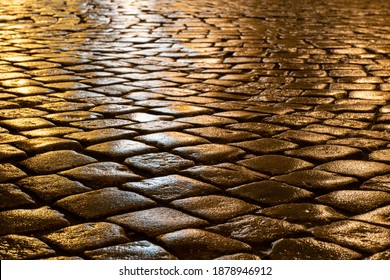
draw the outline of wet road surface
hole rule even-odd
[[[377,0],[312,1],[252,0],[247,1],[229,0],[168,1],[102,0],[36,1],[4,0],[0,9],[0,259],[390,259],[390,104],[390,2]]]

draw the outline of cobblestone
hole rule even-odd
[[[390,179],[389,172],[390,54],[388,30],[389,2],[378,0],[327,1],[257,0],[200,0],[195,3],[182,0],[118,0],[20,1],[10,0],[2,2],[0,27],[0,259],[299,259],[389,259],[389,209]]]

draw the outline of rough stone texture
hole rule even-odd
[[[150,179],[143,180],[139,182],[130,182],[123,185],[124,188],[137,192],[150,197],[156,200],[167,202],[177,199],[195,196],[206,195],[218,192],[220,191],[220,189],[206,183],[186,177],[179,175],[167,175],[169,176],[157,177]]]
[[[383,205],[390,204],[390,193],[378,191],[351,190],[340,190],[342,191],[337,191],[315,198],[318,202],[329,205],[333,207],[353,213],[364,213]]]
[[[96,223],[88,223],[70,226],[43,236],[43,240],[48,243],[59,247],[63,250],[70,252],[79,252],[103,247],[109,245],[128,242],[128,238],[126,237],[124,229],[117,225],[104,222],[100,222]]]
[[[187,146],[199,144],[205,144],[210,142],[201,137],[195,136],[189,134],[178,132],[159,132],[157,133],[149,134],[145,136],[139,136],[134,138],[139,141],[149,143],[147,144],[155,145],[160,148],[164,148],[166,149],[178,147],[183,146]]]
[[[328,206],[319,205],[308,203],[294,203],[290,204],[281,204],[273,207],[260,210],[258,213],[267,216],[295,223],[311,225],[320,224],[325,224],[334,221],[345,219],[347,217]]]
[[[170,204],[177,208],[201,217],[205,219],[216,223],[224,221],[234,217],[252,212],[258,208],[258,206],[244,202],[244,201],[234,198],[229,198],[224,196],[210,195],[208,196],[199,196],[177,200],[170,203]]]
[[[193,161],[185,159],[177,155],[172,154],[167,152],[159,153],[144,154],[128,158],[125,160],[125,164],[133,168],[138,169],[151,174],[158,175],[165,175],[178,172],[181,170],[194,166],[195,164]]]
[[[21,207],[19,208],[31,207],[35,206],[35,202],[34,201],[30,196],[19,189],[16,185],[10,184],[0,184],[0,210],[3,210],[16,208]]]
[[[25,172],[11,164],[7,163],[3,164],[0,164],[0,183],[9,182],[17,180],[27,176],[27,175]]]
[[[358,221],[349,221],[340,221],[332,223],[332,224],[314,228],[312,231],[315,237],[319,238],[350,248],[372,253],[386,249],[390,244],[390,229]]]
[[[186,228],[199,227],[209,225],[206,221],[189,215],[174,209],[163,207],[157,207],[159,208],[154,208],[116,216],[109,218],[108,221],[114,222],[134,231],[145,233],[152,236],[155,236]]]
[[[234,160],[245,154],[245,152],[238,148],[220,144],[206,144],[202,145],[188,147],[181,147],[173,149],[172,152],[178,154],[183,157],[188,158],[196,162],[207,164],[216,164],[220,163]]]
[[[333,161],[319,166],[318,168],[326,171],[344,174],[344,175],[355,176],[359,178],[365,178],[365,179],[384,174],[390,172],[390,165],[385,164],[381,163],[368,161],[358,160],[340,160],[336,161]]]
[[[135,193],[127,191],[123,191],[116,188],[104,188],[106,189],[97,190],[69,196],[60,200],[55,203],[55,206],[62,208],[77,215],[78,216],[88,220],[100,218],[111,215],[137,210],[149,207],[156,205],[154,201]]]
[[[105,157],[114,158],[124,158],[144,153],[158,152],[157,148],[135,141],[123,139],[119,140],[109,141],[104,143],[92,145],[86,148],[85,151],[94,155]]]
[[[384,206],[386,207],[379,208],[364,214],[358,215],[351,218],[357,220],[367,222],[384,226],[389,226],[390,224],[389,218],[388,218],[390,214],[390,206]]]
[[[159,236],[158,240],[163,243],[182,259],[206,259],[215,258],[225,254],[241,252],[249,250],[250,246],[242,242],[222,236],[221,235],[198,229],[186,229]]]
[[[91,190],[90,188],[86,187],[79,182],[70,180],[64,177],[57,175],[53,174],[51,175],[32,176],[23,179],[17,182],[17,185],[24,189],[32,192],[40,197],[43,201],[51,202],[63,197],[84,192]]]
[[[161,247],[150,242],[145,240],[140,241],[136,241],[118,245],[103,248],[90,251],[85,251],[84,254],[89,258],[96,260],[177,260],[177,258],[171,254]]]
[[[252,215],[247,215],[235,218],[230,220],[226,223],[207,228],[208,230],[237,239],[252,245],[258,245],[266,242],[275,241],[281,238],[300,234],[306,232],[306,228],[303,226],[276,219]]]
[[[5,260],[21,260],[36,259],[44,257],[49,257],[55,255],[55,251],[46,244],[37,238],[18,235],[14,234],[9,234],[11,235],[0,236],[0,259]]]
[[[343,158],[352,158],[361,155],[361,151],[358,149],[345,146],[331,145],[319,145],[313,146],[303,148],[298,150],[285,152],[290,156],[295,156],[309,160],[324,161],[331,161]]]
[[[119,186],[129,181],[138,180],[142,178],[142,177],[130,171],[126,166],[113,162],[100,162],[98,163],[94,163],[64,171],[59,174],[73,179],[79,181],[92,188],[99,188],[108,186],[112,187],[115,186]]]
[[[64,227],[69,225],[69,221],[64,218],[64,215],[55,210],[51,209],[48,207],[42,207],[37,209],[19,209],[4,211],[0,212],[0,221],[2,225],[0,229],[0,234],[2,235],[16,233],[23,233],[49,230],[53,230]]]
[[[362,257],[362,255],[354,251],[340,246],[332,243],[324,242],[317,240],[313,238],[300,238],[292,239],[286,238],[288,239],[281,239],[274,243],[271,254],[271,259],[276,260],[351,260],[358,259]]]
[[[273,178],[274,180],[281,181],[294,186],[305,188],[309,190],[335,190],[343,188],[357,183],[357,179],[351,177],[341,176],[337,174],[324,171],[320,170],[305,170],[303,171],[298,171],[287,175],[277,176]]]
[[[286,174],[303,169],[307,169],[313,167],[313,164],[309,163],[309,162],[294,158],[284,156],[274,155],[266,155],[253,158],[240,161],[237,163],[244,165],[244,166],[262,173],[273,175],[279,175]]]
[[[218,165],[208,166],[197,166],[183,171],[182,174],[187,176],[206,181],[212,184],[222,188],[235,187],[235,186],[266,178],[268,178],[265,175],[252,171],[241,166],[228,163],[223,163]]]
[[[0,147],[0,161],[9,160],[22,160],[26,158],[27,158],[27,154],[23,151],[12,146],[8,144],[1,144]]]
[[[23,161],[22,164],[27,168],[37,174],[49,174],[68,169],[92,163],[97,162],[97,160],[93,158],[76,152],[71,150],[62,150],[58,151],[54,151],[48,152],[34,156]]]
[[[232,144],[238,147],[249,151],[256,154],[267,154],[284,151],[297,148],[299,146],[298,145],[290,142],[277,139],[269,138],[264,138],[256,140],[248,141],[246,141]]]
[[[213,259],[215,260],[250,260],[259,260],[261,259],[259,256],[251,254],[245,253],[236,253],[238,254],[228,255],[222,256],[218,258]]]
[[[388,250],[375,254],[368,258],[370,260],[390,260],[390,250]]]
[[[227,191],[237,196],[255,201],[263,204],[276,205],[290,202],[294,202],[302,200],[308,199],[314,196],[312,192],[286,184],[280,182],[268,180],[246,184],[238,187],[227,189]]]

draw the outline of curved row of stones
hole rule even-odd
[[[367,8],[356,0],[344,7],[334,1],[315,7],[284,1],[249,1],[244,8],[236,1],[198,1],[194,4],[183,1],[81,1],[5,2],[0,20],[0,202],[0,258],[9,259],[390,259],[390,148],[389,120],[390,78],[388,3],[372,0]]]

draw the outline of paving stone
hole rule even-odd
[[[183,157],[205,164],[215,164],[228,161],[231,161],[240,157],[246,153],[244,151],[236,147],[232,147],[227,145],[217,144],[205,144],[201,145],[186,147],[181,147],[173,149],[172,152],[178,154]]]
[[[58,174],[79,181],[89,187],[95,189],[107,187],[118,187],[127,182],[142,179],[142,177],[136,174],[131,171],[124,165],[114,162],[99,162],[78,167],[68,170],[61,172]]]
[[[37,86],[22,86],[24,87],[20,87],[8,89],[5,91],[12,93],[14,93],[18,95],[27,96],[38,95],[43,94],[41,95],[53,93],[55,91],[53,90],[48,88]]]
[[[24,208],[34,207],[35,203],[33,199],[27,194],[20,190],[16,185],[10,184],[0,184],[0,209],[3,210],[9,209]]]
[[[241,215],[250,213],[259,208],[257,205],[251,204],[245,202],[239,199],[216,195],[209,195],[207,196],[200,196],[187,198],[176,200],[169,204],[172,205],[176,208],[180,209],[213,222],[222,222],[234,217]]]
[[[89,145],[109,141],[126,138],[130,138],[138,134],[134,131],[125,129],[111,128],[106,128],[102,129],[98,129],[90,131],[84,132],[77,132],[65,135],[65,138],[73,139]]]
[[[264,138],[260,139],[249,141],[240,142],[232,144],[232,145],[249,151],[256,154],[265,154],[276,153],[288,150],[297,148],[298,146],[297,144],[282,140],[271,138]]]
[[[346,220],[344,221],[340,221],[327,225],[314,228],[311,230],[315,237],[350,248],[370,253],[374,253],[388,248],[390,241],[390,229],[358,221],[350,221]]]
[[[259,138],[260,137],[256,134],[248,132],[240,131],[235,131],[233,130],[216,127],[204,127],[200,128],[194,128],[186,129],[185,131],[192,134],[198,135],[211,141],[221,143],[228,143],[246,140]]]
[[[275,136],[276,138],[280,139],[294,142],[298,144],[305,145],[316,145],[328,142],[330,144],[329,140],[333,139],[334,137],[329,135],[311,132],[307,131],[299,130],[290,130],[285,132],[284,132]]]
[[[4,109],[0,110],[0,118],[9,119],[28,118],[39,117],[47,114],[47,112],[40,110],[29,108],[17,108],[15,109]]]
[[[208,126],[222,126],[237,123],[237,121],[229,118],[215,116],[213,115],[200,115],[196,116],[190,117],[177,118],[176,121],[181,122],[187,123],[195,125]]]
[[[246,215],[229,220],[228,222],[207,228],[207,230],[233,238],[242,241],[251,245],[258,245],[277,240],[281,238],[298,235],[306,232],[306,228],[303,226],[276,219],[252,215]]]
[[[9,182],[18,180],[27,176],[27,175],[25,172],[13,165],[8,163],[3,163],[5,164],[0,164],[0,183]]]
[[[104,189],[86,192],[69,196],[60,200],[55,203],[55,206],[62,208],[83,218],[89,220],[95,220],[95,219],[118,214],[128,211],[132,211],[154,206],[155,202],[138,194],[128,191],[123,191],[116,188],[104,188]]]
[[[19,141],[15,144],[17,147],[29,153],[41,153],[48,152],[54,150],[81,150],[82,148],[79,142],[72,140],[55,137],[41,137],[37,138]]]
[[[380,252],[376,254],[375,254],[368,258],[370,260],[390,260],[390,250],[385,250],[387,251]]]
[[[264,121],[274,124],[278,125],[287,126],[294,128],[300,128],[314,123],[318,123],[320,121],[319,120],[315,118],[299,116],[289,115],[277,115],[267,118],[265,118]]]
[[[176,117],[185,117],[204,114],[212,114],[215,112],[214,111],[208,108],[198,106],[188,105],[179,105],[175,106],[170,106],[158,108],[151,109],[151,111],[156,113],[172,115]]]
[[[167,202],[177,199],[195,196],[207,195],[219,192],[221,190],[209,184],[179,175],[175,175],[171,175],[149,179],[146,179],[139,182],[130,182],[123,185],[123,189],[124,188],[140,193],[143,195],[150,197],[156,200]]]
[[[4,120],[0,121],[0,125],[1,125],[10,129],[18,131],[23,130],[28,130],[44,128],[48,127],[52,127],[55,125],[54,124],[48,121],[41,118],[16,118],[18,119],[14,119]]]
[[[369,154],[369,159],[375,161],[379,161],[386,162],[386,163],[390,162],[390,149],[383,149],[385,150],[381,150],[375,151]]]
[[[224,189],[255,181],[260,180],[267,178],[265,175],[252,171],[242,166],[237,165],[229,163],[223,163],[218,165],[208,166],[196,166],[185,170],[181,172],[181,174],[208,182],[219,187]]]
[[[107,105],[102,105],[94,107],[95,108],[90,109],[90,111],[95,112],[106,115],[113,115],[124,114],[142,110],[142,108],[137,106],[130,105],[124,104],[105,104]]]
[[[37,129],[26,131],[22,131],[19,133],[25,136],[31,138],[36,137],[57,137],[77,132],[81,132],[81,130],[76,128],[56,126],[56,127],[45,128]]]
[[[48,207],[42,207],[35,209],[23,209],[9,210],[0,212],[0,221],[3,226],[0,230],[1,235],[9,234],[22,233],[34,232],[38,231],[53,230],[64,227],[68,226],[69,222],[64,218],[63,214]]]
[[[139,123],[130,125],[125,127],[126,128],[132,129],[134,130],[143,132],[148,133],[160,132],[174,130],[172,131],[179,130],[177,131],[191,127],[191,125],[174,121],[150,121],[152,122]]]
[[[349,134],[349,133],[353,133],[354,130],[346,128],[337,127],[319,124],[313,124],[303,128],[304,131],[308,131],[310,132],[327,134],[335,136],[345,136]]]
[[[355,137],[350,137],[352,138],[336,139],[332,139],[328,141],[327,140],[327,144],[338,145],[343,145],[353,147],[364,150],[369,151],[383,147],[385,147],[388,143],[388,141],[381,140],[377,139],[367,139]]]
[[[0,144],[0,161],[11,160],[22,160],[26,158],[27,158],[27,154],[23,151],[12,146],[8,144]]]
[[[181,259],[210,259],[233,253],[245,252],[251,249],[249,245],[242,242],[213,233],[199,229],[184,229],[181,230],[165,234],[158,237],[158,240],[170,249],[177,256]]]
[[[96,144],[88,147],[84,150],[94,155],[113,158],[124,158],[144,153],[158,152],[158,149],[152,146],[147,145],[143,143],[135,141],[124,139],[120,139],[122,140],[117,140],[105,142],[100,144]]]
[[[329,205],[335,208],[350,212],[355,214],[364,213],[384,205],[390,203],[390,193],[383,192],[379,191],[361,190],[340,190],[323,195],[316,198],[317,201],[324,204]]]
[[[335,221],[344,219],[347,217],[328,206],[309,203],[291,203],[289,204],[282,204],[278,205],[268,208],[257,211],[260,214],[274,218],[285,220],[294,223],[302,224],[307,225],[326,224]]]
[[[205,144],[209,143],[209,141],[201,137],[195,136],[188,134],[180,132],[169,131],[167,132],[162,132],[154,133],[143,136],[139,136],[134,138],[136,140],[148,143],[149,144],[154,145],[160,148],[164,148],[169,149],[184,146],[196,145]]]
[[[65,112],[49,114],[44,117],[54,122],[62,123],[66,124],[67,123],[78,121],[94,119],[99,119],[103,117],[102,115],[97,113],[85,111],[71,111],[69,112]]]
[[[185,159],[179,156],[166,152],[156,153],[144,154],[136,156],[130,157],[125,160],[125,164],[133,168],[135,168],[154,175],[166,175],[172,173],[178,172],[181,170],[194,166],[195,164],[193,161]]]
[[[84,165],[91,163],[98,162],[94,158],[78,153],[72,150],[62,150],[58,151],[54,151],[48,152],[31,157],[23,161],[22,164],[27,168],[37,174],[46,174],[55,173],[59,171],[68,169]]]
[[[96,249],[107,246],[128,242],[124,229],[117,225],[104,222],[99,222],[95,223],[87,223],[66,227],[57,231],[42,236],[43,240],[48,243],[57,246],[63,250],[73,253]]]
[[[388,175],[384,175],[382,176],[378,176],[370,179],[363,183],[363,184],[361,187],[361,189],[368,190],[374,190],[390,192],[390,176]]]
[[[247,253],[236,253],[238,254],[228,255],[223,256],[213,259],[216,260],[241,260],[239,261],[246,260],[259,260],[261,259],[259,256]]]
[[[321,165],[316,168],[331,172],[339,173],[345,175],[366,179],[387,173],[390,171],[390,165],[382,163],[360,160],[338,160],[330,162]]]
[[[118,224],[133,231],[144,233],[150,236],[155,236],[186,228],[193,228],[206,226],[209,224],[204,220],[197,218],[174,209],[163,207],[157,207],[159,208],[154,208],[125,214],[108,218],[108,221]]]
[[[86,187],[79,182],[70,180],[64,177],[54,174],[51,175],[30,176],[21,180],[17,182],[17,185],[24,189],[32,192],[38,196],[43,200],[47,202],[51,202],[66,196],[86,192],[92,189]]]
[[[86,130],[91,130],[108,128],[115,127],[120,127],[134,123],[131,121],[124,120],[118,119],[98,119],[96,120],[90,120],[73,122],[69,123],[72,126],[80,128]]]
[[[161,247],[150,242],[145,240],[141,240],[113,246],[103,248],[90,251],[85,251],[84,254],[89,258],[95,260],[177,260],[177,258],[171,254]]]
[[[315,239],[310,237],[305,238],[284,238],[275,242],[273,245],[272,250],[270,255],[272,260],[351,260],[360,259],[362,255],[354,251],[335,244],[321,241]]]
[[[330,191],[334,190],[343,189],[355,184],[359,181],[356,178],[344,176],[320,170],[303,170],[301,171],[293,172],[289,174],[273,177],[273,180],[279,181],[295,186],[309,190],[319,190]]]
[[[141,112],[137,112],[133,113],[126,114],[120,115],[118,115],[117,118],[119,118],[133,121],[134,122],[148,122],[165,120],[166,121],[173,120],[174,118],[173,116],[165,115],[160,115],[152,114]]]
[[[236,196],[255,201],[261,203],[269,205],[275,205],[292,202],[296,202],[308,199],[313,197],[315,195],[313,193],[306,190],[285,184],[280,182],[268,180],[263,181],[250,183],[238,187],[227,189],[228,192]]]
[[[244,123],[246,122],[241,122],[236,124],[228,125],[227,128],[248,131],[258,134],[264,137],[269,137],[276,134],[280,133],[289,129],[288,127],[280,126],[272,124],[255,122],[250,122]]]
[[[93,104],[85,103],[63,101],[59,102],[51,102],[47,103],[37,106],[37,108],[45,110],[51,112],[59,112],[78,111],[87,110],[93,107],[94,106]]]
[[[388,218],[390,214],[390,205],[388,205],[363,214],[352,217],[351,219],[357,220],[370,223],[388,227],[390,224],[390,222]]]
[[[94,86],[101,85],[117,84],[125,82],[129,82],[128,81],[127,79],[111,77],[103,77],[99,78],[89,79],[83,80],[83,83],[89,84]]]
[[[28,139],[25,137],[20,135],[16,135],[7,133],[0,133],[0,143],[3,144],[9,144],[17,142],[23,140]]]
[[[259,120],[263,118],[267,114],[263,114],[254,112],[250,112],[242,110],[230,110],[230,111],[215,113],[214,116],[224,117],[229,118],[235,119],[238,121],[246,122]],[[268,128],[263,128],[266,129]]]
[[[46,244],[37,238],[12,234],[0,237],[0,259],[5,260],[24,260],[35,259],[45,257],[49,257],[55,255],[55,251]]]
[[[358,149],[345,146],[335,145],[316,145],[314,146],[304,147],[304,148],[292,151],[286,151],[285,154],[292,156],[303,158],[309,160],[322,161],[320,162],[333,161],[339,159],[356,158],[362,155],[362,151]]]
[[[239,161],[238,163],[244,166],[262,173],[273,175],[280,175],[290,173],[296,171],[313,167],[313,164],[302,160],[284,156],[276,155],[265,155]]]

